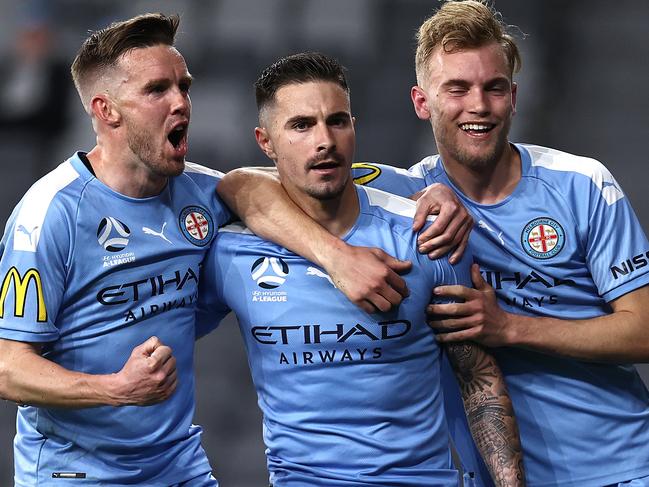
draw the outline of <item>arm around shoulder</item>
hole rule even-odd
[[[227,173],[216,189],[221,197],[255,234],[280,245],[322,267],[327,271],[338,289],[342,292],[355,304],[368,312],[387,311],[394,305],[398,305],[408,292],[405,283],[398,273],[408,271],[411,263],[397,260],[378,248],[358,247],[351,246],[330,233],[303,212],[291,199],[284,189],[275,170],[271,168],[241,168]]]

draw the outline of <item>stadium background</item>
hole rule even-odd
[[[199,1],[94,0],[0,1],[0,155],[5,175],[0,182],[0,219],[4,222],[23,192],[38,178],[77,149],[90,149],[94,143],[93,133],[65,71],[88,30],[103,27],[110,21],[153,10],[183,15],[178,44],[196,81],[192,89],[193,107],[189,159],[224,171],[240,165],[267,164],[253,140],[256,117],[252,85],[260,69],[283,55],[303,50],[321,50],[337,56],[349,69],[354,114],[357,119],[357,160],[386,162],[405,167],[434,151],[429,126],[416,119],[409,100],[409,89],[414,82],[413,57],[414,31],[438,1],[410,0],[209,0]],[[611,169],[633,203],[645,229],[649,229],[649,200],[646,146],[649,135],[649,3],[641,0],[580,0],[566,3],[560,0],[496,0],[507,22],[516,25],[527,34],[520,44],[523,54],[523,69],[519,76],[518,108],[511,140],[536,143],[599,159]],[[197,344],[197,421],[205,427],[204,444],[223,486],[246,487],[267,485],[260,420],[235,319],[228,319],[219,330]],[[0,486],[11,485],[15,406],[0,401]],[[649,383],[649,366],[641,365],[644,380]]]

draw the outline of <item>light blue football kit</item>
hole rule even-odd
[[[199,333],[206,333],[230,308],[237,315],[263,416],[264,436],[271,482],[275,487],[458,486],[458,472],[453,468],[439,382],[441,351],[424,317],[433,286],[443,283],[470,285],[470,254],[454,267],[445,258],[433,261],[416,253],[416,235],[412,231],[413,202],[370,188],[357,187],[360,204],[359,218],[344,238],[350,245],[377,246],[395,257],[413,261],[413,270],[405,276],[411,294],[398,309],[387,313],[367,314],[349,302],[320,268],[272,243],[262,240],[240,225],[227,226],[220,231],[204,265],[199,302]]]
[[[449,180],[439,156],[430,156],[406,171],[382,165],[358,164],[354,170],[355,181],[402,195],[410,195],[433,183],[443,183],[453,188],[474,218],[476,224],[470,238],[483,278],[495,289],[502,307],[507,311],[532,316],[548,316],[566,319],[585,319],[611,313],[609,302],[649,283],[649,243],[627,199],[608,170],[597,161],[538,146],[516,144],[522,163],[522,177],[512,194],[497,204],[481,205],[469,199]],[[506,378],[520,430],[529,486],[600,487],[649,475],[649,393],[632,365],[590,363],[513,348],[501,348],[493,351]],[[459,415],[449,421],[464,421]],[[459,443],[467,443],[460,434]]]
[[[96,179],[84,163],[85,155],[79,152],[32,186],[11,215],[2,241],[0,315],[0,338],[43,344],[43,356],[67,369],[93,374],[117,373],[128,359],[133,348],[155,335],[172,348],[177,363],[178,387],[172,396],[161,404],[145,407],[101,407],[71,410],[21,406],[18,411],[15,445],[15,483],[22,487],[76,485],[211,485],[196,479],[209,479],[210,465],[200,443],[201,428],[192,424],[194,397],[193,359],[196,303],[200,265],[219,225],[224,224],[231,216],[215,195],[215,187],[222,174],[188,162],[182,175],[171,179],[159,196],[137,199],[118,194]]]

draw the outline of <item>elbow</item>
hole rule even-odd
[[[217,192],[220,196],[225,198],[236,193],[238,191],[244,189],[253,189],[249,187],[255,185],[262,178],[269,177],[269,174],[252,167],[240,167],[232,170],[226,173],[217,185]]]
[[[231,171],[224,175],[222,179],[217,183],[216,190],[218,195],[227,202],[229,200],[229,196],[234,194],[237,188],[241,186],[242,182],[242,178],[246,177],[240,173],[240,169],[236,169]]]
[[[15,399],[11,393],[11,369],[6,357],[0,357],[0,399],[4,400],[13,401]]]
[[[1,353],[7,351],[0,351],[0,399],[13,402],[17,404],[24,404],[23,398],[21,396],[21,391],[17,383],[17,375],[18,367],[15,362],[15,355],[8,353]]]

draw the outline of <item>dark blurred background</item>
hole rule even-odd
[[[379,161],[406,167],[435,151],[429,125],[416,119],[409,100],[409,89],[414,83],[414,31],[439,2],[419,0],[208,0],[198,1],[98,0],[0,1],[0,160],[6,173],[0,182],[0,219],[3,223],[29,185],[78,149],[89,150],[94,144],[94,135],[68,75],[68,67],[88,30],[102,28],[110,22],[146,12],[181,13],[182,19],[178,45],[195,77],[189,159],[223,171],[242,165],[267,164],[253,139],[256,115],[252,85],[260,70],[280,56],[304,50],[321,50],[336,56],[349,70],[353,110],[357,120],[357,160]],[[511,140],[539,144],[599,159],[610,168],[631,200],[646,230],[649,226],[648,160],[645,149],[649,136],[649,2],[642,0],[527,0],[495,0],[507,23],[518,26],[524,66],[518,77],[518,105]],[[198,423],[205,427],[204,444],[223,487],[255,487],[267,485],[260,417],[235,319],[228,319],[217,331],[197,344]],[[14,432],[15,406],[0,401],[0,486],[12,485],[12,439]],[[640,365],[646,383],[649,378],[649,367]]]

